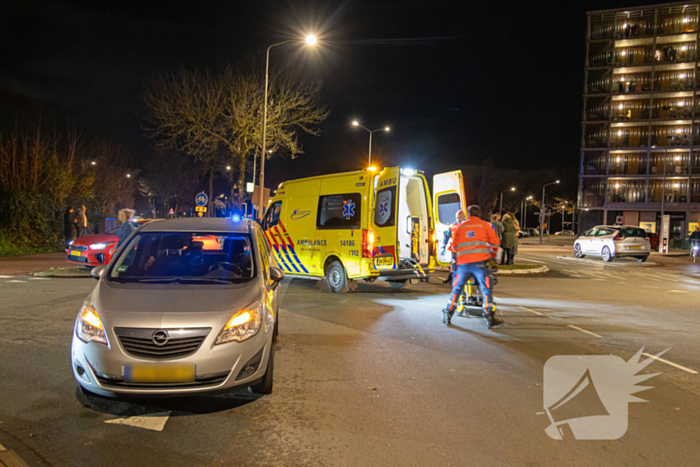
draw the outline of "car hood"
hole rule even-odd
[[[263,293],[262,280],[258,277],[245,284],[217,285],[141,284],[124,284],[112,283],[101,279],[91,294],[90,299],[99,313],[160,313],[164,314],[179,313],[207,313],[230,312],[241,308],[261,299]]]
[[[88,245],[99,243],[113,243],[118,241],[119,237],[115,235],[107,234],[99,234],[97,235],[86,236],[75,240],[73,243],[75,245],[90,246]]]

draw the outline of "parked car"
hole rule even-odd
[[[191,395],[209,392],[227,392],[236,387],[247,386],[257,393],[267,394],[272,392],[275,342],[278,330],[278,286],[285,274],[271,263],[271,253],[259,225],[251,220],[236,222],[222,218],[206,219],[186,218],[151,222],[140,229],[118,249],[112,263],[94,268],[92,274],[99,281],[83,304],[75,323],[71,349],[73,374],[83,391],[108,396],[131,395]],[[216,238],[219,248],[206,250],[199,238]]]
[[[582,258],[588,255],[602,257],[604,261],[609,262],[618,257],[633,257],[642,262],[646,261],[650,253],[650,242],[646,232],[642,228],[631,226],[612,226],[602,225],[590,229],[577,238],[574,244],[574,253],[577,258]]]
[[[575,232],[571,230],[562,230],[564,231],[557,232],[553,235],[558,236],[570,236],[568,237],[576,236]]]
[[[91,267],[108,264],[114,252],[115,247],[119,239],[118,235],[119,227],[101,234],[85,236],[72,241],[69,245],[67,262],[81,265]],[[151,221],[151,219],[139,219],[134,221],[139,226],[143,225]]]

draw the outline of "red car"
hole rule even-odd
[[[115,250],[116,245],[119,239],[118,235],[119,227],[118,227],[103,234],[93,235],[82,237],[75,240],[70,244],[68,254],[67,262],[91,267],[108,264]],[[150,219],[140,219],[135,221],[138,227],[150,221]]]
[[[653,251],[658,251],[659,249],[660,237],[655,233],[653,233],[647,232],[647,236],[649,240],[650,244],[650,249]]]

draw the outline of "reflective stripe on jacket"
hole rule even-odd
[[[490,223],[481,220],[477,218],[471,218],[466,221],[458,225],[453,232],[452,243],[456,252],[457,264],[463,264],[487,261],[491,258],[494,257],[500,242]]]

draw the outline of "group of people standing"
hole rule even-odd
[[[89,223],[86,214],[86,208],[83,204],[75,213],[73,208],[69,208],[64,215],[64,232],[66,244],[66,249],[69,243],[74,240],[88,235],[89,233],[88,229]]]
[[[503,249],[503,253],[500,264],[503,265],[512,265],[517,249],[518,232],[520,231],[520,225],[516,217],[510,213],[506,213],[501,219],[501,214],[496,213],[491,216],[491,223],[499,239],[501,248]]]

